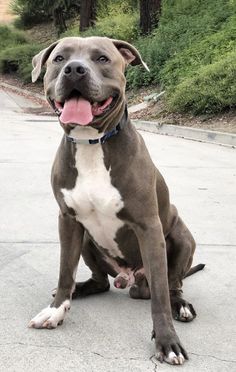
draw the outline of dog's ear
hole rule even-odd
[[[38,54],[33,57],[32,61],[33,69],[31,74],[33,83],[36,82],[41,72],[42,66],[44,65],[48,58],[50,54],[55,47],[58,43],[60,41],[56,41],[48,47],[39,52]]]
[[[126,63],[127,66],[128,64],[135,65],[142,65],[149,73],[150,71],[148,67],[144,61],[143,61],[141,56],[137,49],[132,45],[127,42],[121,40],[117,40],[111,39],[111,40],[120,53],[123,57]]]

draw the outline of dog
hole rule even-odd
[[[64,134],[53,165],[51,181],[54,194],[60,208],[59,221],[59,231],[61,250],[60,271],[58,283],[53,302],[30,321],[29,328],[55,328],[63,322],[66,313],[69,309],[72,298],[105,292],[111,287],[107,275],[114,277],[114,285],[118,288],[129,288],[130,297],[137,299],[151,299],[151,309],[153,324],[152,336],[155,340],[157,360],[173,364],[183,364],[188,356],[178,337],[174,328],[172,318],[184,322],[192,321],[197,316],[193,306],[182,297],[182,281],[184,277],[202,269],[204,264],[191,268],[195,246],[195,242],[190,232],[179,216],[176,207],[170,203],[167,185],[152,161],[142,138],[129,120],[125,98],[125,70],[128,65],[140,65],[148,69],[137,49],[127,42],[103,37],[68,37],[55,42],[34,57],[33,61],[32,82],[39,78],[42,68],[46,63],[46,72],[44,78],[44,87],[47,100],[59,118]],[[84,282],[76,283],[75,278],[80,255],[91,270],[91,278]]]

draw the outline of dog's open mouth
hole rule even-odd
[[[110,96],[106,99],[101,102],[92,102],[88,100],[83,97],[77,92],[73,92],[64,102],[52,101],[52,104],[60,116],[60,122],[63,124],[72,124],[81,125],[85,126],[89,124],[93,121],[94,117],[99,116],[109,111],[113,107],[116,96]]]

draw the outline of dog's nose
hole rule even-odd
[[[82,63],[74,61],[72,61],[72,62],[66,65],[64,69],[64,74],[71,77],[73,76],[78,77],[82,77],[87,74],[87,69]]]

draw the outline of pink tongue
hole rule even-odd
[[[62,112],[60,116],[60,121],[64,124],[68,124],[70,123],[82,125],[86,125],[92,122],[93,118],[91,106],[90,102],[81,97],[79,98],[72,98],[66,101],[62,110]]]

